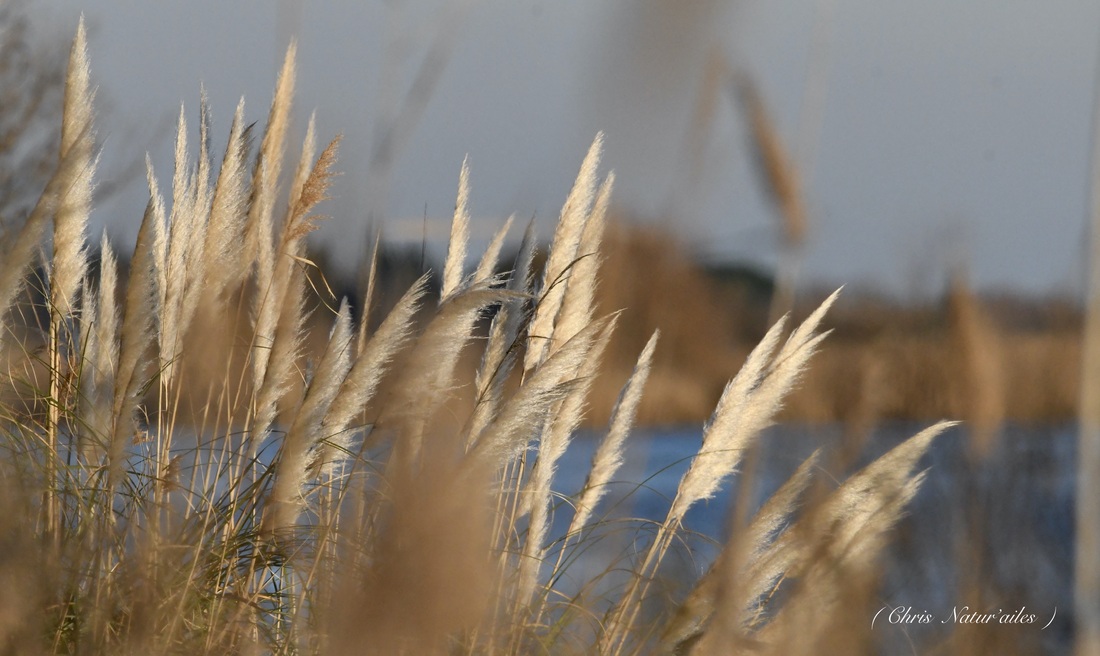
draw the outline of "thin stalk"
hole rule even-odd
[[[500,545],[500,574],[498,588],[496,592],[496,602],[489,634],[490,643],[487,654],[491,656],[496,652],[496,642],[498,626],[501,613],[506,602],[503,587],[507,579],[506,571],[510,550],[511,538],[518,515],[519,504],[522,497],[522,483],[526,465],[527,454],[525,450],[517,460],[513,461],[506,470],[502,482],[502,490],[501,499],[509,506],[508,510],[500,514],[495,535],[499,535],[504,539]],[[509,502],[506,484],[512,479],[516,480]]]
[[[679,525],[677,520],[673,523],[666,522],[661,525],[641,567],[636,571],[615,615],[615,625],[619,630],[608,638],[604,650],[607,654],[620,654],[625,646],[631,628],[637,619],[651,580],[648,573],[652,568],[655,576],[657,565],[663,560]]]
[[[57,466],[59,457],[58,446],[59,440],[58,436],[61,405],[61,383],[60,379],[61,367],[60,336],[61,316],[55,307],[51,312],[48,338],[50,363],[49,370],[49,392],[47,425],[46,484],[46,529],[56,551],[60,546],[60,519],[56,491],[58,473]]]

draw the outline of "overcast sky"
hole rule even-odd
[[[774,263],[778,242],[776,223],[752,169],[743,121],[727,92],[711,93],[712,116],[704,126],[694,119],[708,100],[704,81],[709,62],[723,61],[754,76],[786,143],[802,167],[811,222],[803,269],[804,280],[867,286],[904,294],[936,294],[948,269],[964,262],[978,286],[1029,292],[1079,292],[1082,278],[1091,118],[1100,36],[1100,4],[1090,0],[741,0],[733,3],[716,0],[427,0],[419,2],[309,1],[84,2],[51,0],[33,3],[49,33],[69,38],[82,11],[89,24],[93,76],[100,85],[104,177],[149,149],[161,179],[171,176],[170,135],[181,101],[196,124],[200,81],[210,96],[220,152],[236,102],[243,94],[249,120],[264,120],[287,36],[296,35],[299,49],[298,126],[316,109],[321,137],[344,134],[332,221],[320,235],[347,259],[359,256],[372,216],[393,236],[418,231],[420,216],[445,217],[453,207],[459,165],[470,155],[473,215],[487,219],[536,214],[546,237],[587,147],[599,129],[606,132],[605,170],[615,169],[617,205],[640,220],[663,223],[693,248],[713,256]],[[100,209],[97,219],[117,238],[131,239],[145,202],[140,180]]]

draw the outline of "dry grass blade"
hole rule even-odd
[[[520,248],[516,258],[513,274],[508,283],[508,289],[519,292],[526,292],[530,291],[535,275],[533,264],[536,248],[536,239],[534,218],[529,221],[522,238]]]

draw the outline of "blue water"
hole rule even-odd
[[[950,620],[954,609],[1013,612],[1021,607],[1037,616],[1037,624],[1015,629],[1023,653],[1064,653],[1071,645],[1074,492],[1075,480],[1076,436],[1072,426],[1033,428],[1006,426],[988,458],[974,464],[967,456],[964,430],[957,427],[938,437],[919,465],[928,477],[892,536],[884,557],[878,608],[903,607],[933,615],[936,621],[921,626],[877,620],[874,629],[883,654],[935,644],[956,626]],[[708,566],[728,532],[739,495],[753,513],[817,447],[824,448],[818,477],[838,482],[921,429],[922,425],[900,424],[881,428],[857,449],[846,443],[840,428],[778,426],[761,436],[751,479],[741,475],[728,479],[717,497],[690,510],[684,527],[695,533],[685,546],[684,575],[700,574]],[[593,550],[592,560],[646,541],[647,529],[643,520],[662,521],[678,483],[700,443],[699,429],[639,433],[632,436],[625,466],[598,516],[636,528],[607,551]],[[566,496],[580,490],[598,439],[583,436],[569,449],[554,487]],[[563,533],[571,514],[566,508],[557,515],[554,529]],[[605,565],[592,563],[592,572]]]

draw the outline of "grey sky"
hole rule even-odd
[[[368,216],[411,219],[446,216],[453,206],[459,164],[470,154],[474,215],[487,218],[538,214],[545,234],[597,129],[607,132],[605,168],[617,171],[617,203],[645,220],[662,221],[694,247],[716,255],[773,263],[777,244],[776,225],[751,169],[744,129],[727,94],[720,95],[701,153],[686,146],[708,59],[715,52],[755,75],[789,148],[802,152],[812,224],[803,276],[827,282],[860,284],[905,293],[935,293],[950,265],[964,261],[978,285],[1034,292],[1078,290],[1081,275],[1091,107],[1100,28],[1100,5],[1090,0],[790,0],[722,2],[718,0],[556,0],[429,0],[418,2],[142,2],[48,0],[35,5],[56,33],[70,35],[82,10],[90,23],[93,73],[107,102],[99,121],[106,171],[150,148],[161,179],[171,175],[168,134],[182,100],[195,123],[200,80],[207,88],[214,109],[215,139],[223,139],[237,99],[244,94],[249,120],[264,120],[286,33],[297,32],[299,45],[298,125],[316,108],[320,135],[344,134],[333,221],[320,235],[348,258],[363,244]],[[113,235],[130,238],[144,204],[144,187],[137,183],[98,213]],[[811,51],[821,58],[826,102],[808,131],[800,120]],[[424,102],[403,103],[410,84],[429,51],[445,61]],[[402,127],[388,166],[378,166],[379,135],[396,124]],[[825,48],[811,48],[813,35],[824,36]]]

